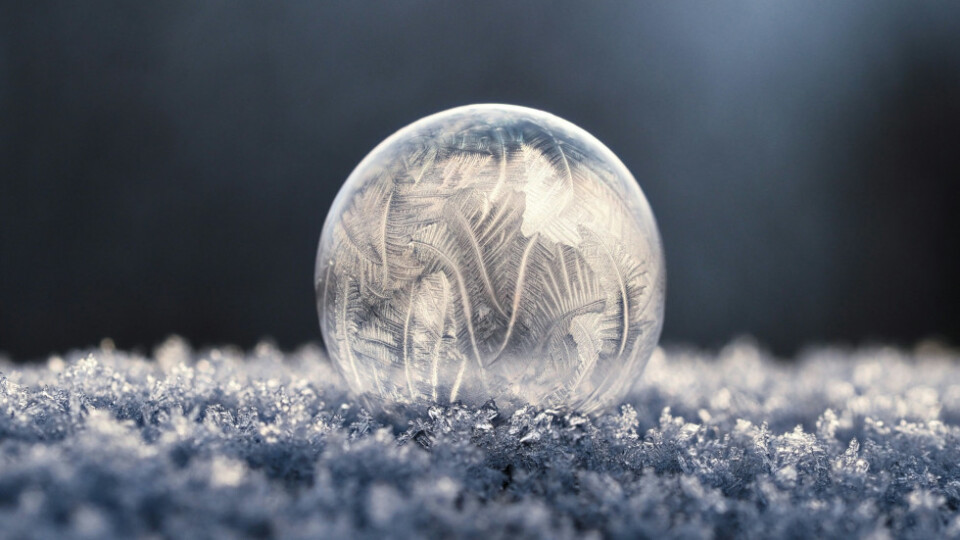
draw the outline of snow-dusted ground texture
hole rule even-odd
[[[243,537],[335,538],[382,537],[564,538],[569,537],[960,537],[960,362],[955,353],[931,346],[908,352],[885,348],[812,351],[790,365],[772,360],[746,341],[736,342],[716,354],[659,350],[625,403],[595,418],[562,411],[522,409],[509,415],[494,408],[439,407],[413,415],[409,423],[377,421],[346,394],[318,347],[307,347],[288,355],[264,344],[247,353],[230,349],[195,351],[173,338],[148,358],[108,349],[75,353],[26,367],[0,360],[0,537],[92,538],[157,536],[174,538]]]

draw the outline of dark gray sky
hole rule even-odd
[[[427,2],[367,3],[140,2],[125,4],[92,1],[81,3],[8,2],[0,6],[0,349],[21,359],[93,344],[109,335],[122,347],[151,346],[175,332],[198,344],[234,343],[247,346],[268,335],[285,347],[320,339],[312,290],[314,252],[328,206],[351,169],[385,136],[424,115],[471,102],[506,102],[544,109],[586,128],[621,157],[645,191],[659,222],[668,260],[666,341],[713,346],[746,332],[785,355],[808,343],[878,340],[910,344],[929,335],[960,342],[960,241],[960,9],[945,3],[860,2],[838,3]]]

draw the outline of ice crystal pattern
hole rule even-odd
[[[14,365],[0,356],[0,539],[235,538],[351,539],[458,538],[476,539],[709,538],[960,538],[960,352],[925,345],[912,352],[885,348],[809,350],[794,363],[775,359],[747,342],[735,343],[717,354],[677,350],[655,351],[639,383],[618,406],[587,416],[566,410],[523,407],[510,414],[492,405],[434,405],[402,422],[386,424],[366,412],[344,388],[320,349],[310,346],[286,354],[264,343],[247,353],[233,347],[196,351],[174,338],[147,357],[110,348],[75,352],[33,365]]]
[[[354,171],[341,190],[327,218],[318,250],[315,283],[322,331],[329,354],[353,391],[382,403],[464,402],[478,404],[494,397],[500,404],[569,405],[589,412],[622,396],[639,376],[659,336],[663,309],[665,273],[659,236],[652,213],[636,181],[611,151],[582,129],[547,113],[514,106],[480,105],[451,109],[416,122],[381,143]]]

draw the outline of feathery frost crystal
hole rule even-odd
[[[658,231],[650,208],[636,181],[615,155],[591,135],[568,122],[542,111],[506,105],[475,105],[445,111],[414,123],[385,140],[360,163],[341,189],[326,220],[319,246],[315,279],[320,324],[329,355],[352,390],[374,405],[463,402],[477,405],[492,398],[502,405],[566,405],[589,412],[622,398],[641,373],[660,335],[665,291],[665,270]]]

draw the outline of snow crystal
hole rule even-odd
[[[746,340],[735,342],[717,354],[685,350],[656,351],[642,379],[619,406],[598,415],[525,407],[508,415],[491,402],[476,408],[453,406],[411,411],[404,422],[372,416],[351,399],[316,346],[285,354],[265,343],[248,352],[230,348],[196,351],[174,337],[146,358],[109,347],[50,358],[45,365],[17,365],[0,359],[0,538],[210,537],[371,538],[389,537],[576,538],[588,537],[905,537],[960,536],[960,362],[957,352],[926,345],[914,351],[878,347],[849,350],[823,348],[803,354],[794,364],[777,361]]]

